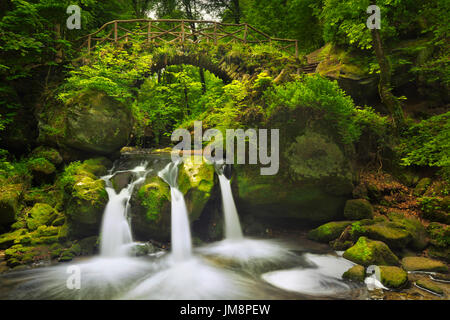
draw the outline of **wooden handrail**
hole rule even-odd
[[[298,40],[294,39],[285,39],[273,37],[262,31],[246,23],[236,24],[205,20],[173,19],[135,19],[131,20],[114,20],[106,23],[96,31],[90,34],[83,36],[79,40],[86,39],[83,43],[82,47],[88,44],[88,54],[96,45],[112,39],[109,37],[113,34],[113,41],[116,43],[123,39],[127,40],[133,36],[140,35],[147,36],[145,40],[148,43],[157,41],[172,42],[178,42],[183,43],[187,41],[192,41],[190,38],[200,37],[208,41],[212,39],[216,46],[221,39],[231,38],[230,41],[239,42],[246,44],[270,42],[271,43],[279,42],[292,43],[292,45],[284,46],[280,50],[286,50],[295,47],[295,57],[298,58],[299,54]],[[120,25],[131,23],[144,23],[138,30],[134,31]],[[113,27],[106,37],[94,37],[109,27]],[[158,25],[163,23],[178,24],[177,26],[166,27]],[[192,24],[207,25],[198,29],[192,27],[191,29]],[[237,30],[225,30],[228,28],[240,28]],[[152,31],[154,29],[159,30],[159,32]],[[239,35],[243,32],[242,39]],[[119,35],[119,30],[121,34],[127,32],[123,35]],[[193,42],[200,42],[200,38],[198,40]],[[147,29],[145,33],[141,32]],[[97,44],[95,41],[101,41]],[[176,31],[179,27],[180,31]],[[252,32],[258,36],[255,36]]]

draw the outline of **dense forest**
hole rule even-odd
[[[118,195],[130,185],[128,218],[134,239],[148,244],[134,251],[171,248],[170,200],[175,196],[158,173],[135,177],[136,172],[123,167],[124,157],[143,160],[144,155],[165,154],[175,145],[170,136],[179,127],[194,131],[194,122],[202,121],[203,130],[217,129],[224,134],[229,129],[280,129],[280,169],[276,176],[261,176],[257,165],[235,165],[229,177],[245,235],[271,238],[281,233],[303,233],[308,240],[325,244],[328,250],[345,251],[344,258],[356,264],[344,274],[344,281],[363,282],[370,266],[380,266],[381,283],[406,299],[449,298],[448,273],[450,234],[450,94],[450,1],[443,0],[119,0],[1,0],[0,13],[0,273],[8,274],[50,263],[65,262],[99,253],[101,247],[102,218],[112,194]],[[211,165],[186,162],[180,166],[177,187],[185,198],[195,245],[221,240],[224,234],[219,182]],[[381,28],[368,29],[369,5],[379,6]],[[431,271],[448,283],[434,281],[404,271]],[[69,28],[69,21],[77,11],[67,10],[73,4],[80,8],[80,28]],[[381,298],[394,299],[400,298],[387,290]]]

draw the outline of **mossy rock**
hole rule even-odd
[[[27,233],[27,230],[25,229],[19,229],[10,233],[6,233],[1,235],[0,238],[0,250],[2,250],[6,249],[10,247],[14,244],[15,240],[23,236]]]
[[[124,172],[119,172],[117,173],[110,179],[114,189],[115,189],[116,193],[120,193],[122,189],[126,188],[129,185],[133,178],[133,176],[132,172],[128,171]]]
[[[19,213],[19,204],[23,190],[23,184],[10,184],[8,185],[0,186],[0,225],[7,227],[16,221],[17,214]]]
[[[350,281],[364,282],[365,277],[366,273],[365,271],[365,267],[364,267],[360,265],[355,265],[348,270],[342,275],[343,279],[352,280]]]
[[[391,288],[398,289],[404,287],[408,281],[408,276],[406,272],[406,271],[399,267],[391,266],[379,266],[380,278],[381,283],[385,286],[389,288]]]
[[[93,237],[88,237],[83,239],[79,241],[79,244],[81,248],[81,254],[85,256],[93,255],[97,250],[98,248],[98,237],[96,236],[91,236]]]
[[[417,196],[421,196],[426,192],[428,187],[430,186],[432,182],[430,178],[424,178],[419,181],[414,190],[414,195]]]
[[[32,151],[31,156],[33,158],[43,158],[47,160],[53,164],[54,165],[60,165],[63,161],[63,160],[60,154],[57,150],[50,147],[42,146],[40,146]]]
[[[344,252],[343,257],[355,263],[362,265],[366,267],[370,265],[400,265],[400,262],[398,258],[389,248],[384,242],[371,240],[365,237],[360,237],[354,246],[348,249]]]
[[[44,158],[34,158],[29,160],[27,164],[28,168],[31,172],[33,177],[33,185],[41,185],[44,183],[52,183],[55,176],[56,168],[51,162]]]
[[[5,251],[5,259],[9,267],[15,267],[21,265],[31,264],[32,263],[43,260],[50,260],[51,256],[49,246],[24,246],[19,244],[13,246]]]
[[[447,265],[440,261],[435,260],[423,257],[406,257],[402,259],[402,264],[405,270],[410,271],[438,272],[447,273],[448,269]]]
[[[447,248],[445,247],[450,247],[450,226],[448,225],[443,224],[435,222],[429,224],[426,230],[430,239],[430,243],[435,246],[438,247]]]
[[[427,250],[428,255],[433,258],[441,259],[447,262],[448,263],[450,263],[450,247],[444,247],[446,248],[435,246],[430,246]]]
[[[439,295],[442,295],[444,292],[442,288],[437,284],[431,280],[427,279],[420,279],[416,281],[416,285],[421,288],[425,289]]]
[[[50,225],[57,218],[58,214],[54,208],[47,204],[43,203],[36,203],[33,207],[29,213],[27,220],[27,225],[28,229],[32,231],[37,229],[40,225]]]
[[[131,109],[117,100],[109,96],[104,91],[91,90],[81,93],[69,101],[63,106],[56,103],[49,105],[44,114],[40,114],[39,131],[39,141],[55,144],[62,148],[71,149],[85,153],[103,155],[109,155],[119,151],[124,146],[128,143],[133,126],[133,120]]]
[[[104,210],[108,201],[108,196],[105,187],[105,182],[102,180],[96,180],[90,176],[84,175],[77,175],[73,177],[75,181],[70,195],[65,208],[65,212],[67,216],[70,227],[70,234],[77,238],[90,236],[98,234],[101,221]]]
[[[200,156],[189,157],[184,158],[179,170],[178,181],[178,185],[179,189],[185,196],[187,208],[190,215],[191,222],[197,220],[200,216],[206,204],[210,198],[214,186],[215,170],[213,165],[208,163]]]
[[[150,239],[155,239],[161,241],[165,241],[170,239],[171,211],[171,193],[169,185],[158,176],[148,176],[144,184],[139,188],[135,188],[132,196],[130,202],[132,208],[131,213],[131,222],[133,226],[133,230],[139,240],[146,241]],[[179,190],[183,193],[191,222],[198,220],[211,196],[215,184],[214,175],[214,167],[205,162],[201,157],[199,163],[195,163],[192,158],[186,158],[179,168],[178,181]]]
[[[373,208],[371,204],[367,200],[363,199],[357,199],[355,200],[348,200],[346,203],[344,210],[344,216],[348,219],[352,220],[371,219],[373,218]]]
[[[350,221],[339,221],[337,222],[330,222],[320,226],[318,228],[311,230],[308,234],[308,238],[312,240],[320,242],[327,243],[338,238],[347,226],[351,225],[353,223]]]
[[[73,253],[70,249],[63,250],[59,258],[58,259],[59,262],[68,262],[72,261],[75,256]]]

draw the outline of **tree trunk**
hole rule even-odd
[[[399,128],[403,127],[404,123],[404,116],[402,108],[400,101],[396,98],[392,92],[391,79],[391,67],[389,61],[384,52],[382,41],[380,33],[378,29],[372,29],[372,37],[373,45],[375,52],[380,68],[380,73],[379,92],[381,100],[385,104],[389,111],[394,121],[395,126]]]

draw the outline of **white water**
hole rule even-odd
[[[218,174],[220,183],[224,215],[225,227],[225,235],[226,239],[231,240],[238,240],[243,239],[243,234],[234,200],[231,188],[230,180],[227,179],[224,174]]]
[[[177,179],[178,177],[178,167],[179,163],[170,163],[160,172],[158,174],[165,182],[169,184],[171,191],[171,249],[173,258],[177,261],[184,261],[189,259],[192,254],[192,245],[191,240],[190,225],[188,217],[188,213],[185,201],[184,196],[178,189]]]
[[[145,179],[146,173],[146,165],[141,165],[130,171],[133,175],[135,180],[117,194],[111,183],[111,178],[115,175],[109,175],[102,178],[106,183],[106,190],[109,197],[109,201],[104,212],[101,230],[101,248],[100,252],[102,257],[126,257],[129,246],[133,242],[131,228],[127,219],[127,214],[129,203],[134,187],[138,184],[142,183]]]

